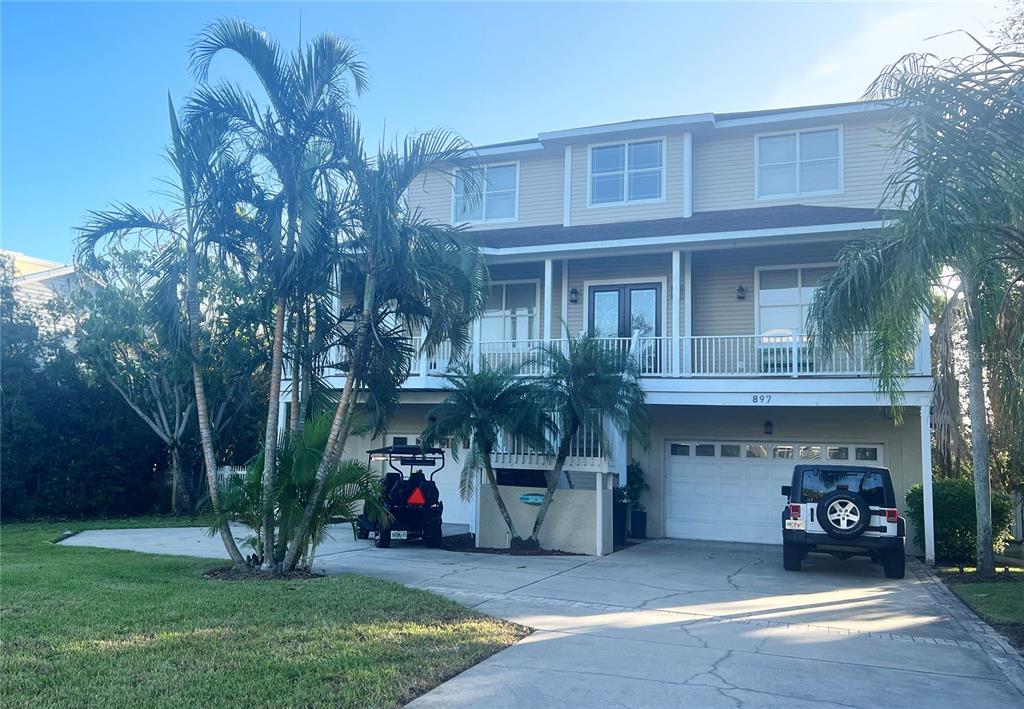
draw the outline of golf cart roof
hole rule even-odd
[[[366,451],[370,455],[388,455],[403,456],[428,455],[441,455],[444,451],[440,448],[427,447],[416,445],[393,445],[372,450]]]

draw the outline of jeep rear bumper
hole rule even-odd
[[[814,533],[801,530],[783,530],[783,539],[786,544],[797,544],[812,547],[825,547],[849,550],[891,550],[904,546],[904,536],[888,536],[880,537],[863,535],[852,540],[840,540],[823,533]]]

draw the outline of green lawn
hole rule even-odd
[[[1023,578],[1019,581],[960,583],[951,585],[952,590],[972,609],[990,623],[998,625],[1024,625],[1024,574],[1016,574]]]
[[[180,518],[152,518],[98,522],[9,524],[0,527],[0,694],[4,707],[40,706],[398,706],[524,636],[524,628],[480,615],[430,593],[355,575],[310,580],[228,582],[201,579],[200,572],[223,562],[108,550],[56,546],[53,542],[64,530],[121,526],[182,526]]]

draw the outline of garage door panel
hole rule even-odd
[[[752,457],[720,457],[721,443],[715,443],[716,457],[678,456],[666,455],[666,533],[669,537],[740,542],[782,544],[781,514],[785,501],[780,492],[781,485],[789,484],[794,464],[818,462],[796,458]],[[770,457],[777,446],[782,451],[800,451],[801,442],[753,442],[750,447],[767,451]],[[726,444],[734,451],[734,441]]]

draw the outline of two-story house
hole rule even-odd
[[[885,220],[880,208],[887,176],[895,164],[887,133],[902,117],[897,109],[870,102],[738,113],[682,115],[571,129],[477,149],[485,180],[480,199],[466,199],[462,180],[435,173],[423,176],[407,196],[410,204],[437,221],[469,226],[486,257],[492,281],[487,313],[476,325],[471,357],[494,362],[525,361],[537,343],[589,331],[616,347],[628,347],[638,359],[650,409],[650,446],[619,439],[610,453],[581,444],[568,469],[598,474],[592,488],[613,472],[622,483],[630,458],[640,462],[651,489],[646,497],[650,536],[781,544],[781,490],[797,462],[826,461],[877,464],[891,467],[899,501],[915,482],[930,488],[930,371],[927,321],[923,318],[913,375],[904,382],[906,408],[901,425],[895,424],[885,399],[878,396],[862,342],[849,351],[828,356],[807,339],[806,316],[817,285],[831,270],[843,243],[877,233]],[[415,362],[402,407],[384,443],[413,441],[426,424],[429,407],[444,397],[445,352]],[[456,471],[440,482],[448,521],[480,525],[478,503],[459,501]],[[551,460],[509,444],[494,465],[506,471],[544,470]],[[927,556],[933,558],[931,517],[926,522]],[[609,525],[608,515],[597,510],[597,525]]]

